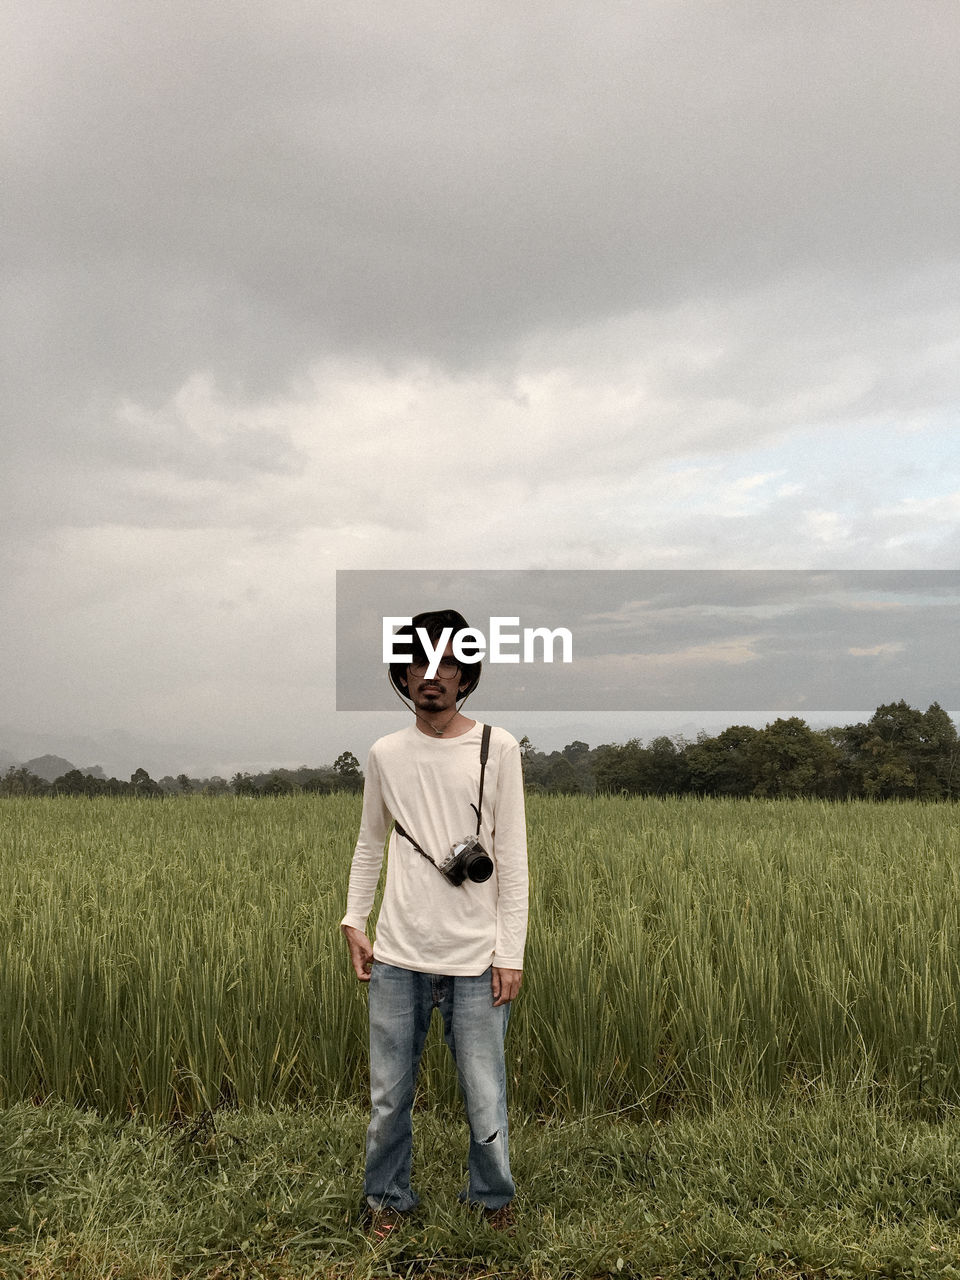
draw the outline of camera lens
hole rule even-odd
[[[472,881],[478,883],[484,882],[490,878],[493,872],[493,862],[487,853],[481,850],[477,850],[465,854],[463,862],[467,877]]]

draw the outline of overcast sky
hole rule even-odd
[[[3,112],[6,253],[0,571],[0,751],[21,759],[45,749],[125,775],[325,762],[399,723],[399,703],[365,716],[335,712],[335,570],[340,569],[950,569],[958,567],[960,508],[960,8],[955,0],[599,0],[526,4],[275,0],[269,7],[181,0],[16,0],[7,7]],[[615,704],[608,717],[531,727],[537,746],[630,737]],[[905,695],[891,662],[888,700]]]

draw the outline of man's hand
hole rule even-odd
[[[369,981],[373,962],[373,948],[365,934],[356,928],[342,924],[341,929],[347,941],[352,965],[359,980],[364,982]]]
[[[522,980],[522,970],[493,967],[492,972],[492,988],[494,1008],[511,1002],[519,992]]]

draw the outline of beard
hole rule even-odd
[[[427,711],[434,710],[446,710],[455,705],[457,691],[442,686],[426,684],[419,687],[414,698],[415,704],[419,709]]]

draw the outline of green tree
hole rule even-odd
[[[828,735],[814,731],[799,716],[785,719],[780,718],[767,725],[753,742],[755,780],[753,794],[770,797],[795,797],[807,795],[826,795],[830,793],[838,761],[838,752]]]
[[[521,764],[525,788],[532,793],[545,791],[544,778],[549,766],[548,757],[535,748],[528,737],[525,734],[519,743],[521,759]]]
[[[685,755],[670,737],[663,736],[655,738],[646,748],[639,739],[632,739],[624,744],[604,744],[593,753],[596,788],[600,793],[658,795],[679,794],[686,790],[689,782],[689,771]]]
[[[303,791],[315,794],[329,794],[342,789],[338,776],[330,769],[313,771],[310,777],[303,784]]]
[[[275,771],[269,776],[260,789],[260,795],[276,797],[291,794],[294,789],[292,782],[280,771]]]
[[[86,776],[80,770],[74,769],[60,776],[52,785],[52,793],[56,795],[72,795],[76,796],[97,794],[99,790],[98,780]]]
[[[576,770],[572,762],[562,753],[555,753],[556,757],[548,766],[543,776],[542,783],[544,790],[551,794],[563,794],[568,795],[577,794],[580,790],[580,781]]]
[[[645,753],[640,739],[634,738],[622,744],[604,744],[597,748],[594,758],[594,771],[596,790],[602,794],[640,794],[644,792],[647,782]]]
[[[956,726],[940,705],[934,701],[921,718],[920,770],[924,780],[929,779],[935,785],[938,798],[951,799],[960,798],[960,743]]]
[[[0,780],[0,796],[37,796],[49,794],[50,786],[44,779],[22,767],[10,766]]]
[[[668,736],[659,736],[652,740],[646,750],[647,780],[649,794],[683,794],[689,787],[689,767],[685,752],[687,744],[680,738],[680,745]]]
[[[685,752],[689,771],[691,789],[701,794],[745,796],[752,795],[757,782],[756,769],[757,759],[756,744],[761,732],[751,726],[735,725],[729,727],[713,738],[703,733]]]
[[[163,795],[162,789],[142,767],[135,770],[130,780],[130,788],[133,794],[139,797],[155,797]]]
[[[901,699],[895,703],[880,705],[865,725],[848,726],[845,732],[847,746],[862,780],[863,794],[876,799],[897,798],[939,799],[953,794],[957,744],[956,729],[938,703],[933,703],[924,714]]]
[[[363,777],[359,762],[355,755],[349,751],[343,751],[333,764],[333,769],[338,778],[338,785],[341,790],[358,791],[362,789]]]

